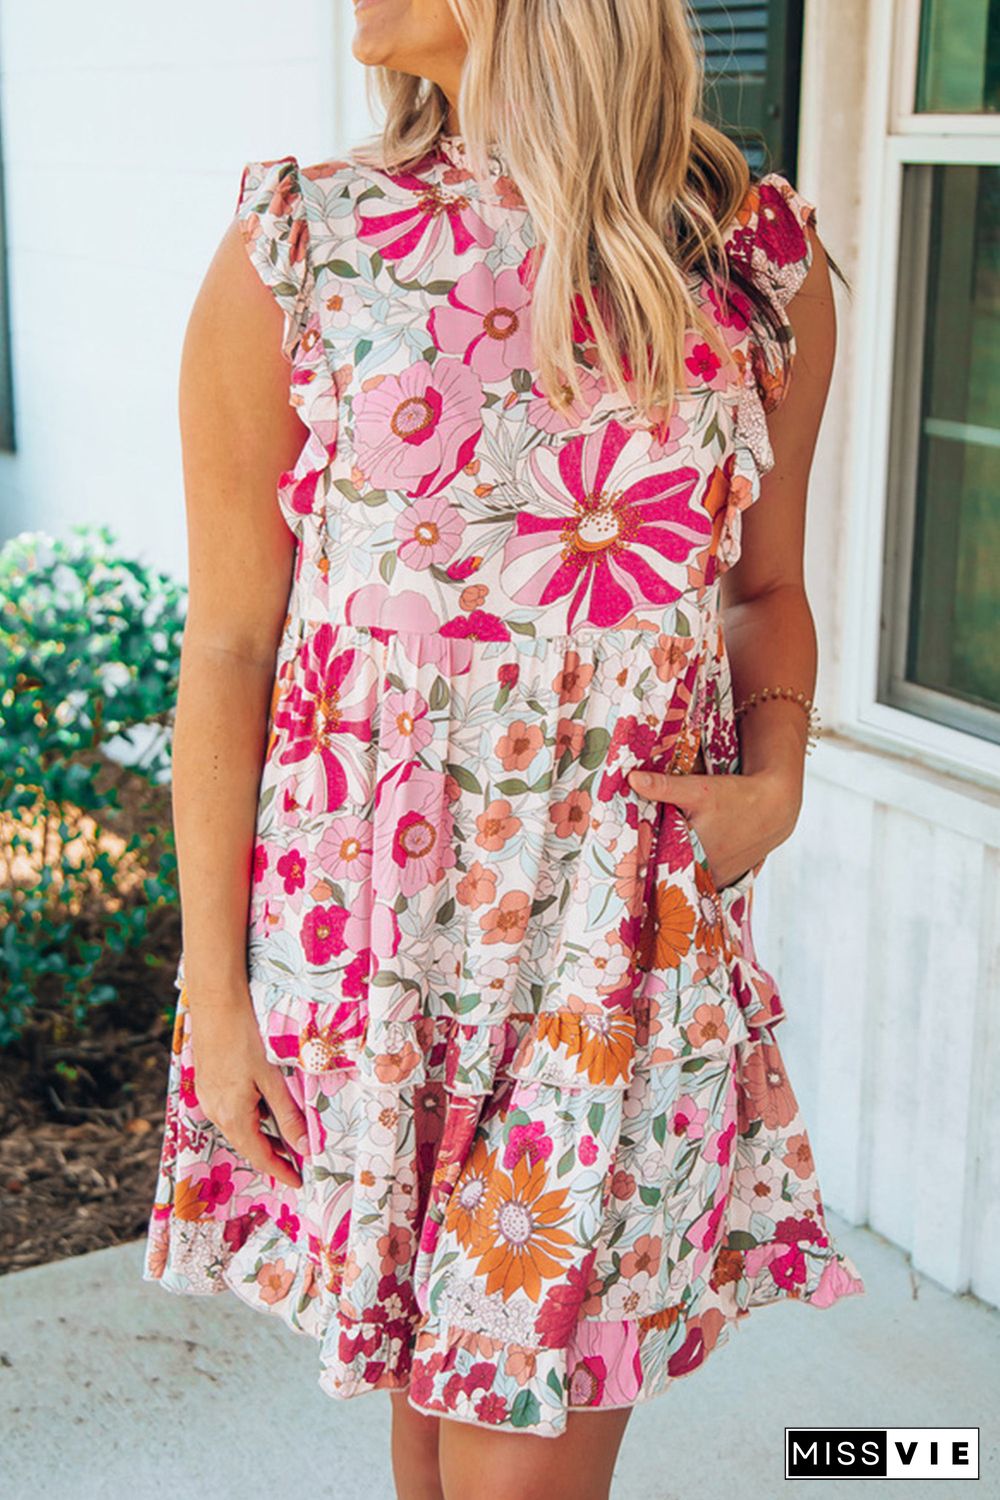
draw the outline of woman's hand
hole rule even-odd
[[[650,800],[677,805],[686,816],[702,841],[708,859],[710,876],[717,889],[722,889],[753,867],[793,832],[801,806],[802,781],[785,773],[763,770],[750,774],[661,774],[633,771],[628,780],[636,792]]]
[[[302,1185],[300,1173],[278,1153],[270,1137],[262,1130],[258,1104],[261,1095],[269,1107],[283,1139],[297,1155],[302,1156],[308,1147],[305,1119],[290,1093],[282,1071],[268,1060],[249,994],[239,1000],[199,995],[197,1010],[190,1008],[192,1049],[195,1060],[195,1085],[200,1108],[236,1151],[257,1171],[296,1189]]]

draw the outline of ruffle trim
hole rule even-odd
[[[327,1270],[320,1259],[288,1239],[287,1248],[275,1243],[276,1227],[269,1219],[253,1228],[235,1251],[223,1241],[223,1225],[211,1221],[189,1224],[174,1220],[155,1227],[147,1243],[142,1278],[176,1294],[212,1294],[229,1290],[254,1309],[277,1317],[294,1332],[313,1338],[320,1346],[320,1388],[334,1399],[348,1399],[377,1389],[408,1389],[410,1404],[421,1411],[479,1425],[556,1436],[565,1430],[568,1410],[632,1405],[663,1393],[673,1380],[694,1372],[752,1309],[791,1299],[822,1309],[866,1289],[851,1260],[828,1241],[804,1246],[805,1278],[798,1283],[784,1275],[790,1246],[776,1243],[747,1249],[721,1241],[707,1287],[695,1305],[674,1304],[632,1320],[578,1319],[565,1346],[551,1347],[493,1339],[481,1326],[469,1327],[419,1310],[401,1294],[387,1304],[379,1320],[360,1321],[344,1312],[339,1294],[323,1283]],[[510,1403],[491,1390],[495,1370],[518,1371],[522,1389]]]
[[[249,162],[244,166],[238,194],[236,212],[249,258],[263,283],[269,288],[285,316],[281,349],[286,358],[293,361],[311,315],[315,282],[310,253],[310,237],[306,205],[302,190],[299,163],[293,155],[281,159]]]

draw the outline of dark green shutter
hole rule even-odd
[[[738,142],[755,171],[778,170],[793,179],[797,152],[799,83],[801,66],[803,0],[689,0],[691,12],[700,30],[705,61],[705,111],[707,118]]]

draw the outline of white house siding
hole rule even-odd
[[[810,492],[806,577],[820,637],[819,705],[828,733],[808,762],[805,804],[793,837],[770,855],[756,894],[755,928],[760,958],[779,981],[789,1013],[777,1034],[805,1111],[828,1205],[856,1223],[866,1222],[912,1253],[913,1267],[949,1288],[1000,1303],[1000,920],[1000,799],[990,778],[932,769],[910,750],[861,743],[851,726],[850,568],[859,517],[881,497],[857,484],[855,452],[867,400],[863,287],[875,271],[869,152],[884,94],[886,0],[807,0],[799,186],[818,203],[821,233],[857,289],[852,300],[840,294],[839,357]],[[242,162],[257,155],[322,160],[368,130],[361,70],[351,57],[349,0],[301,0],[286,21],[271,0],[182,0],[161,11],[113,0],[88,8],[63,0],[5,0],[0,15],[0,85],[5,149],[19,452],[0,456],[0,533],[85,519],[110,522],[135,552],[183,577],[185,570],[180,463],[175,417],[176,373],[186,313],[233,207]]]
[[[201,279],[234,209],[242,164],[250,158],[295,154],[310,162],[338,151],[347,125],[364,134],[364,109],[357,83],[364,72],[348,53],[353,26],[348,0],[301,0],[290,10],[266,0],[178,0],[167,6],[136,5],[133,0],[5,0],[0,11],[0,98],[5,166],[18,452],[0,455],[0,537],[38,526],[59,532],[75,521],[106,521],[136,554],[183,577],[186,572],[180,456],[176,417],[177,373],[185,321]]]

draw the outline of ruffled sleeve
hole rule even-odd
[[[734,429],[735,446],[729,503],[718,552],[719,571],[734,565],[741,553],[742,513],[759,498],[762,478],[775,464],[766,417],[782,403],[791,381],[796,350],[788,306],[801,287],[812,265],[813,247],[806,226],[816,223],[816,208],[782,176],[772,172],[752,184],[725,236],[727,255],[733,267],[762,297],[769,313],[748,308],[750,318],[742,380],[737,394]]]
[[[243,169],[236,211],[250,259],[262,281],[269,287],[284,314],[282,352],[293,361],[310,315],[315,285],[310,254],[309,224],[299,165],[294,155],[277,160],[250,162]]]

